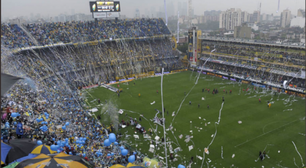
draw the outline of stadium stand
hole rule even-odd
[[[110,20],[94,22],[75,22],[20,25],[1,24],[1,30],[2,45],[7,49],[11,49],[58,43],[79,43],[111,38],[121,40],[99,43],[90,46],[85,44],[22,50],[18,52],[11,52],[7,51],[7,55],[2,57],[2,67],[4,71],[13,69],[17,74],[24,77],[25,81],[19,82],[1,99],[2,117],[2,130],[1,141],[7,143],[16,138],[30,138],[33,142],[42,141],[47,145],[62,145],[61,141],[65,141],[61,151],[73,155],[80,155],[96,167],[108,167],[118,164],[126,166],[130,155],[136,154],[136,165],[143,163],[144,155],[130,148],[128,155],[122,156],[119,147],[123,145],[128,146],[120,141],[121,136],[117,134],[118,146],[111,148],[106,148],[106,151],[101,151],[100,147],[104,146],[103,141],[107,139],[106,132],[113,132],[115,125],[106,126],[91,115],[89,111],[81,108],[85,101],[80,95],[79,88],[103,82],[107,83],[122,78],[127,78],[132,75],[154,71],[158,72],[157,67],[165,67],[166,71],[178,70],[183,67],[177,56],[178,52],[173,49],[171,40],[167,38],[159,38],[143,40],[136,39],[140,37],[149,37],[159,35],[170,35],[170,31],[161,19],[138,19],[136,20]],[[81,137],[85,137],[84,144],[75,144]],[[38,82],[40,93],[35,92],[36,87],[33,80]],[[71,123],[63,130],[63,123]],[[48,125],[47,131],[42,129],[42,125]],[[13,117],[12,113],[19,113],[19,117]],[[22,129],[15,129],[22,124]],[[44,121],[37,121],[41,117]]]
[[[37,41],[39,45],[44,46],[49,44],[64,43],[75,43],[99,40],[104,39],[120,39],[127,38],[148,37],[158,35],[169,35],[171,34],[169,30],[164,23],[162,19],[136,19],[134,20],[107,20],[95,22],[96,21],[83,22],[81,21],[77,22],[75,21],[62,23],[60,22],[53,23],[31,24],[26,25],[6,24],[1,24],[1,38],[5,40],[3,40],[3,46],[10,48],[17,48],[34,46],[33,40],[28,36],[26,32],[29,32]]]

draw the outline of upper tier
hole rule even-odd
[[[59,43],[61,42],[66,43],[74,43],[108,39],[147,37],[161,35],[169,35],[171,34],[168,28],[162,19],[134,19],[132,20],[105,20],[96,22],[92,21],[87,22],[79,21],[68,22],[62,23],[60,22],[25,25],[19,26],[15,24],[12,25],[8,24],[1,24],[1,35],[2,43],[5,47],[12,48],[18,48],[34,46],[42,46]]]

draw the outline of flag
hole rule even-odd
[[[1,74],[1,96],[5,95],[8,90],[19,80],[22,79],[22,78],[6,74],[2,73]]]

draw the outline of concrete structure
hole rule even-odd
[[[192,19],[191,22],[193,24],[198,24],[199,23],[198,19],[194,18],[196,19]]]
[[[281,27],[284,28],[289,26],[291,21],[291,11],[290,11],[287,9],[285,10],[281,13],[280,24]]]
[[[236,26],[234,32],[234,38],[245,38],[249,39],[251,38],[252,30],[247,24],[243,24],[242,26]]]
[[[180,15],[183,16],[187,16],[187,10],[188,12],[187,7],[187,2],[183,2],[182,12],[180,12]]]
[[[250,14],[245,11],[241,13],[241,17],[242,23],[249,22],[250,20]]]
[[[301,28],[305,27],[305,18],[301,17],[295,17],[297,18],[293,18],[290,23],[290,27],[301,27]]]
[[[139,9],[136,9],[135,12],[135,18],[140,18],[140,13]]]
[[[193,13],[192,0],[188,0],[188,16],[190,20],[193,16],[192,17]]]
[[[304,17],[305,19],[305,10],[303,9],[299,9],[297,13],[297,17]]]
[[[239,9],[235,10],[235,8],[232,8],[224,12],[221,12],[220,16],[219,17],[219,28],[225,28],[227,30],[234,30],[235,26],[240,26],[242,22],[241,15],[241,10]]]
[[[261,14],[260,16],[260,11],[254,11],[252,15],[251,13],[250,20],[250,22],[256,23],[260,22],[260,18]]]
[[[256,31],[260,28],[254,23],[247,23],[248,28],[249,27],[255,31]]]

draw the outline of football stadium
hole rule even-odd
[[[143,167],[154,168],[191,168],[254,167],[258,168],[271,167],[305,167],[305,47],[272,44],[204,37],[198,28],[190,26],[187,37],[188,49],[180,52],[177,44],[178,40],[162,18],[117,19],[97,19],[90,21],[51,22],[27,24],[15,24],[1,23],[1,100],[2,116],[1,129],[1,167],[96,167],[109,168],[126,167],[139,168]],[[111,10],[119,12],[121,7],[119,1],[98,1],[89,3],[93,17],[97,17],[99,13]]]

